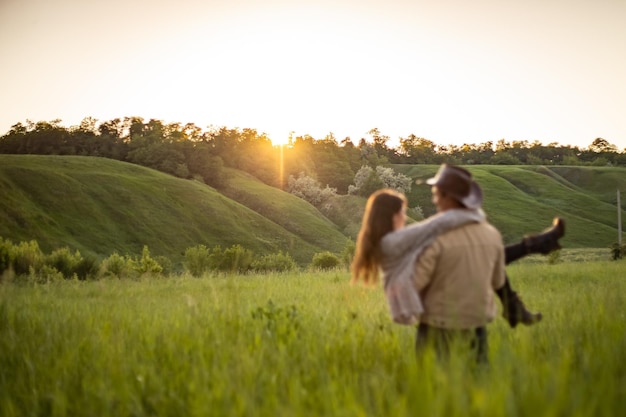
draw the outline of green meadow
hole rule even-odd
[[[513,284],[530,308],[544,313],[544,321],[534,326],[511,329],[500,316],[489,327],[490,366],[478,367],[453,354],[448,362],[439,362],[430,354],[418,359],[413,352],[414,328],[391,323],[382,290],[350,285],[348,272],[342,271],[257,275],[208,275],[195,279],[184,275],[136,280],[61,281],[42,285],[8,282],[0,284],[0,416],[47,416],[608,416],[621,415],[626,394],[626,319],[623,306],[626,300],[626,261],[587,261],[550,264],[540,257],[537,261],[515,264],[507,268]]]
[[[346,270],[316,272],[309,268],[313,255],[326,251],[339,255],[358,234],[365,198],[340,194],[316,209],[305,201],[236,170],[227,169],[227,179],[219,190],[195,180],[184,180],[132,164],[100,158],[0,154],[0,237],[16,243],[36,241],[45,253],[64,247],[101,261],[113,253],[137,255],[147,246],[153,255],[167,257],[177,266],[172,274],[132,279],[60,279],[37,285],[31,276],[16,277],[10,271],[0,276],[0,416],[608,416],[621,415],[626,392],[626,313],[626,260],[611,261],[609,248],[617,239],[615,190],[626,187],[624,168],[607,167],[525,166],[469,166],[483,188],[488,219],[500,230],[506,243],[517,241],[523,234],[543,230],[557,214],[566,220],[567,234],[561,241],[565,249],[546,257],[532,256],[508,267],[512,283],[530,309],[544,313],[544,321],[534,326],[511,329],[500,316],[489,327],[490,366],[478,367],[458,353],[441,363],[430,353],[417,359],[413,349],[415,328],[393,324],[381,289],[350,285]],[[238,243],[258,255],[288,253],[298,264],[298,272],[236,275],[214,273],[195,278],[181,271],[184,250],[197,245],[229,247]],[[433,213],[429,188],[415,185],[408,196],[412,208],[419,206],[426,217]],[[437,165],[397,165],[392,168],[416,180],[435,174]]]

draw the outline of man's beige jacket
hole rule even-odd
[[[503,286],[505,281],[504,247],[499,231],[487,222],[470,223],[439,235],[419,256],[415,265],[414,283],[420,295],[424,310],[420,318],[421,322],[435,327],[453,329],[468,329],[483,326],[495,318],[494,290]]]

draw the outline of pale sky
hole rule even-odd
[[[286,140],[290,131],[323,139],[330,131],[340,140],[349,135],[355,142],[374,127],[393,140],[413,134],[441,145],[523,140],[587,147],[598,136],[622,149],[626,148],[626,0],[235,0],[0,0],[0,135],[17,122],[61,119],[64,126],[77,125],[87,115],[103,121],[130,116],[159,119],[165,122],[194,123],[200,127],[256,128],[278,142]]]

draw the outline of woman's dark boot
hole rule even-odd
[[[503,307],[503,316],[509,323],[512,328],[516,327],[520,323],[527,325],[531,325],[537,323],[542,320],[543,317],[541,313],[533,313],[528,310],[516,292],[511,289],[507,276],[504,286],[497,290],[496,293],[500,299]]]
[[[554,218],[554,219],[551,227],[538,234],[528,236],[523,238],[523,242],[526,248],[527,254],[534,253],[547,254],[555,250],[562,249],[558,241],[565,233],[565,223],[563,219],[559,217]]]

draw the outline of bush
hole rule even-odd
[[[44,255],[40,249],[37,242],[33,240],[29,242],[20,242],[17,246],[13,246],[13,268],[16,275],[31,275],[39,271],[44,264]]]
[[[287,191],[292,194],[303,199],[313,205],[318,207],[332,197],[336,195],[336,188],[330,188],[327,184],[325,188],[322,188],[318,181],[311,177],[307,176],[301,171],[297,179],[291,175],[288,177]]]
[[[112,276],[120,278],[136,278],[143,275],[159,275],[163,273],[163,268],[157,260],[151,257],[148,247],[144,245],[142,252],[142,256],[138,259],[134,259],[130,257],[120,255],[116,252],[103,261],[100,268],[100,275],[106,277]]]
[[[222,261],[223,256],[223,252],[220,245],[215,245],[217,246],[212,247],[210,251],[209,260],[209,268],[212,270],[220,270],[220,266]]]
[[[340,263],[339,258],[335,255],[328,251],[315,254],[312,259],[312,267],[316,269],[322,269],[324,270],[336,268]]]
[[[289,254],[284,254],[280,250],[278,253],[265,255],[254,260],[251,265],[251,269],[257,272],[282,272],[291,271],[297,268],[297,264],[291,257]]]
[[[13,246],[11,242],[0,237],[0,274],[7,270],[11,268],[12,262],[13,250]]]
[[[355,175],[354,180],[355,184],[348,187],[348,193],[351,194],[367,197],[377,190],[385,187],[385,185],[376,173],[374,169],[368,166],[362,166]]]
[[[412,181],[410,177],[400,173],[396,173],[392,168],[387,168],[382,166],[378,166],[374,169],[364,164],[356,173],[354,179],[355,184],[349,186],[348,193],[367,197],[377,190],[383,188],[390,188],[405,194],[409,193],[411,190]]]
[[[49,282],[56,279],[60,276],[67,279],[75,277],[79,279],[86,279],[97,274],[98,266],[97,261],[94,257],[83,258],[78,250],[74,254],[67,248],[56,249],[46,256],[40,249],[36,241],[24,242],[14,245],[8,240],[0,239],[0,274],[12,268],[13,272],[17,277],[22,276],[34,282]],[[36,278],[39,274],[41,278]]]
[[[194,277],[200,277],[206,272],[211,269],[212,263],[211,254],[208,248],[204,245],[200,245],[186,249],[184,255],[184,269]]]
[[[392,168],[377,166],[376,169],[376,173],[380,179],[385,185],[385,187],[389,188],[394,189],[401,193],[406,194],[410,193],[412,186],[413,180],[409,177],[405,175],[400,173],[396,173]]]
[[[353,260],[356,248],[356,245],[354,241],[350,239],[342,251],[341,256],[341,260],[343,265],[349,270]]]
[[[613,243],[610,248],[611,250],[611,255],[613,260],[617,260],[623,258],[626,254],[626,244]]]
[[[82,258],[75,267],[74,272],[79,280],[86,280],[90,278],[94,278],[98,275],[99,265],[97,259],[91,256],[87,256]]]
[[[136,275],[135,269],[133,265],[135,263],[130,259],[115,252],[111,255],[102,261],[100,269],[100,275],[106,277],[128,278]]]
[[[136,271],[141,275],[158,275],[162,273],[163,269],[161,265],[153,258],[151,256],[148,247],[144,245],[141,258],[139,260],[135,265]]]
[[[165,276],[170,276],[173,272],[173,264],[171,260],[167,257],[165,256],[157,256],[153,258],[155,259],[155,261],[160,265],[162,269],[161,274]]]
[[[186,249],[184,257],[184,268],[193,276],[198,277],[211,270],[227,272],[245,272],[250,269],[255,259],[253,252],[244,248],[240,245],[234,245],[224,250],[218,244],[210,249],[203,245],[199,245]]]
[[[56,268],[49,265],[42,265],[42,267],[37,271],[31,268],[28,278],[29,281],[38,284],[45,284],[49,283],[63,281],[64,277],[63,273],[57,270]]]
[[[76,271],[77,267],[82,260],[82,257],[77,250],[73,255],[68,248],[65,247],[60,249],[55,250],[50,254],[45,257],[44,264],[55,269],[63,275],[67,279],[72,278]]]
[[[232,246],[224,251],[219,259],[218,268],[220,271],[237,272],[244,272],[249,270],[254,258],[253,252],[244,248],[240,245],[237,244]]]

